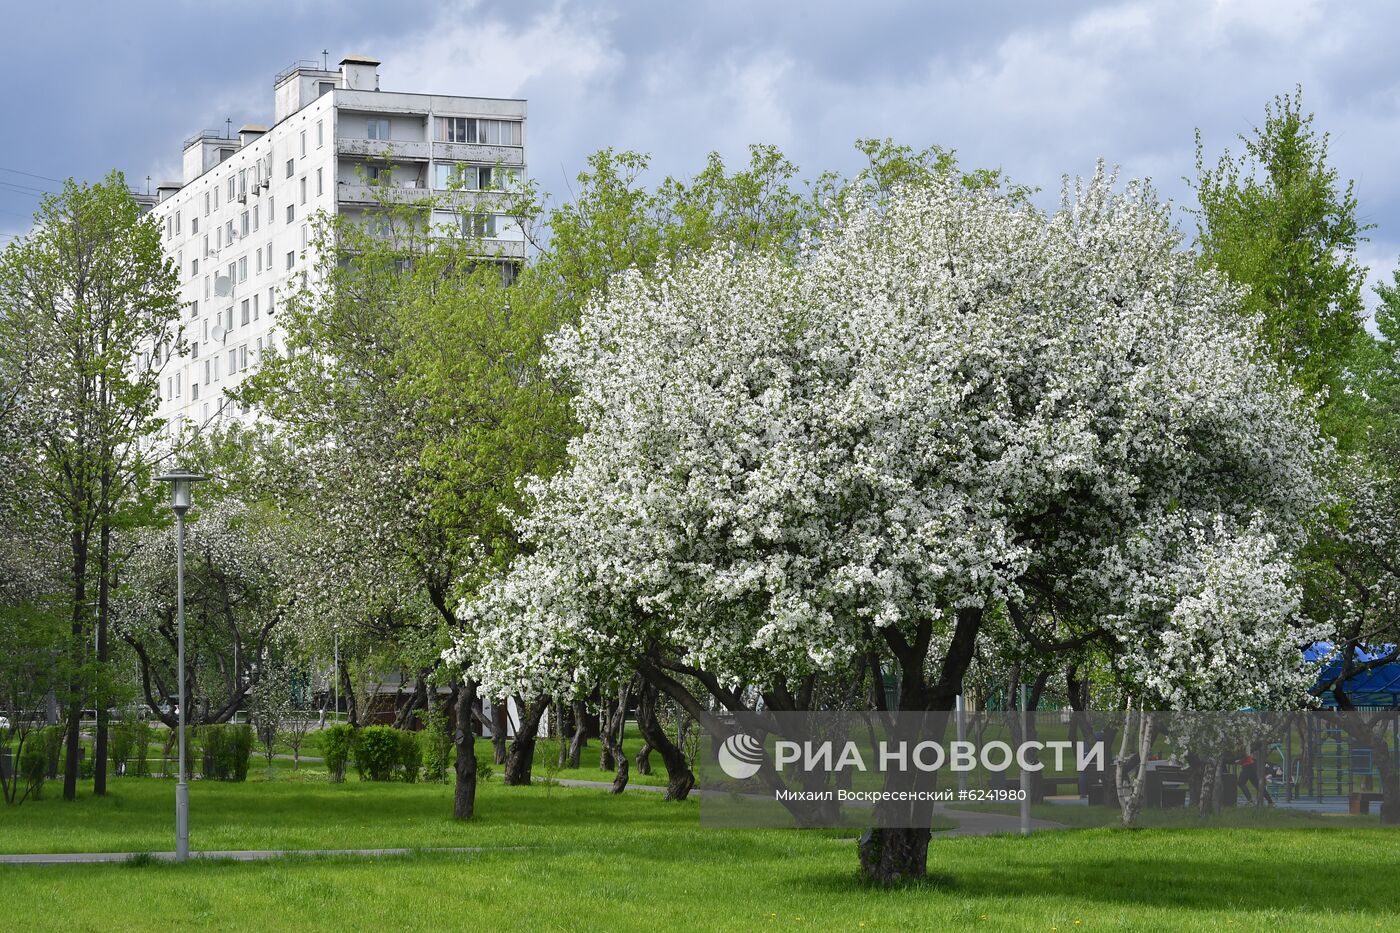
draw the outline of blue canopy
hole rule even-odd
[[[1354,675],[1344,682],[1343,689],[1352,703],[1358,706],[1400,707],[1400,662],[1392,662]],[[1343,659],[1331,643],[1319,642],[1304,651],[1305,658],[1311,662],[1331,657],[1320,670],[1319,683],[1329,681],[1339,675],[1343,666]],[[1369,649],[1357,649],[1354,654],[1354,661],[1361,663],[1388,655],[1395,650],[1394,645],[1384,645]],[[1329,691],[1320,698],[1325,706],[1335,707],[1335,697]]]

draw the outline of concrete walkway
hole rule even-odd
[[[470,854],[494,851],[524,851],[525,847],[451,847],[447,848],[395,848],[320,850],[260,850],[194,851],[190,853],[191,860],[217,860],[252,861],[287,857],[346,856],[376,857],[383,856],[402,856],[417,853],[433,853]],[[171,851],[144,853],[123,852],[105,853],[0,854],[0,864],[56,864],[119,863],[142,857],[163,861],[175,861],[175,853]]]

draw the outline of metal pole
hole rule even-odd
[[[178,700],[179,757],[176,796],[176,858],[178,862],[188,861],[189,845],[189,799],[186,773],[186,723],[187,719],[184,596],[184,545],[185,539],[183,511],[177,511],[177,608]]]
[[[956,737],[959,744],[966,741],[966,703],[964,693],[960,691],[957,695],[955,701],[955,713]],[[961,769],[958,773],[958,784],[960,792],[966,792],[968,788],[968,772]]]

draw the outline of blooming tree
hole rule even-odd
[[[901,710],[951,709],[989,608],[1007,606],[1020,636],[1048,651],[1101,643],[1147,697],[1180,700],[1193,685],[1230,704],[1269,677],[1253,664],[1252,646],[1286,644],[1294,613],[1280,555],[1297,539],[1300,515],[1315,498],[1313,473],[1319,445],[1294,395],[1255,359],[1254,335],[1227,313],[1240,295],[1182,251],[1166,212],[1142,184],[1120,193],[1102,170],[1049,217],[991,185],[970,187],[947,173],[849,211],[796,261],[716,252],[651,276],[625,275],[553,342],[553,363],[577,386],[575,413],[582,427],[564,471],[530,489],[534,509],[519,522],[532,551],[462,610],[456,652],[496,689],[565,692],[586,673],[632,665],[701,719],[707,704],[676,677],[687,673],[724,707],[743,708],[754,691],[771,710],[804,708],[820,676],[860,657],[899,668]],[[888,830],[873,833],[861,851],[864,871],[883,881],[924,870],[928,832]],[[1205,625],[1219,642],[1206,677],[1183,663]],[[1152,664],[1151,642],[1172,649],[1167,666]]]

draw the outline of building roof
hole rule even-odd
[[[365,56],[347,56],[340,61],[341,66],[348,63],[357,64],[377,65],[381,64],[380,60],[375,59]]]

